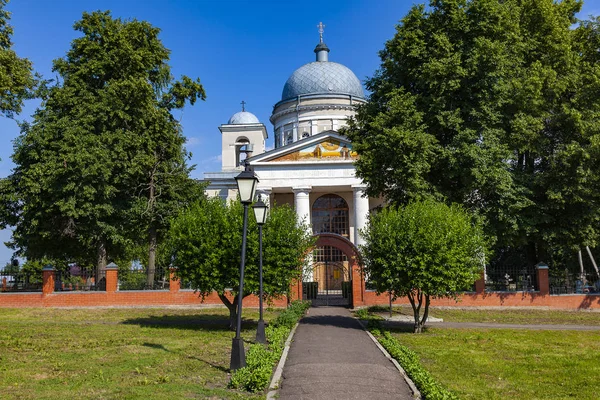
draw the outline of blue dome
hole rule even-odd
[[[260,123],[257,117],[253,114],[249,112],[243,111],[235,113],[230,119],[229,118],[228,124],[234,124],[238,125],[243,124],[258,124]]]
[[[282,96],[282,101],[294,98],[300,95],[319,94],[341,94],[350,95],[364,99],[364,92],[361,83],[354,73],[348,68],[341,64],[333,62],[316,61],[304,65],[298,69],[289,77],[283,89]]]

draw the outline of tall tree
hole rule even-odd
[[[360,247],[364,255],[365,269],[371,282],[379,293],[390,292],[394,297],[407,296],[413,309],[415,334],[421,332],[426,322],[431,298],[453,297],[459,292],[469,289],[483,270],[487,255],[487,245],[481,225],[459,206],[455,205],[450,206],[434,201],[412,202],[405,207],[397,208],[389,207],[371,216],[367,228],[363,233],[366,244]]]
[[[178,268],[177,273],[182,280],[188,282],[203,296],[216,292],[223,303],[229,309],[231,328],[235,326],[237,311],[239,284],[240,251],[242,242],[243,210],[239,202],[226,203],[219,198],[211,198],[194,205],[180,214],[173,222],[169,235],[169,243],[173,257],[173,263]],[[287,205],[271,207],[268,219],[263,228],[263,250],[264,292],[267,297],[277,297],[288,293],[292,279],[301,277],[307,252],[313,244],[313,240],[305,225],[299,223],[294,210]],[[244,297],[252,293],[257,293],[259,288],[258,273],[258,229],[254,218],[251,214],[248,219],[248,232],[245,275]]]
[[[19,58],[12,48],[12,44],[11,37],[13,33],[13,28],[9,25],[10,13],[5,8],[9,0],[0,0],[0,114],[11,117],[16,113],[20,113],[22,109],[23,101],[32,97],[35,81],[31,62],[25,58]]]
[[[433,0],[429,8],[414,6],[396,28],[396,34],[380,53],[381,67],[366,85],[372,93],[368,104],[361,108],[347,133],[360,155],[356,171],[368,184],[370,195],[382,194],[396,204],[405,204],[412,200],[431,197],[461,204],[486,216],[490,233],[497,235],[499,245],[525,248],[529,265],[546,258],[557,246],[572,249],[597,242],[599,236],[600,206],[600,96],[600,67],[597,61],[597,24],[589,23],[578,29],[571,29],[582,3],[576,0]]]
[[[206,96],[199,81],[184,76],[175,82],[168,66],[169,52],[158,39],[159,29],[144,21],[113,19],[109,12],[84,13],[73,27],[83,35],[74,40],[65,58],[55,59],[53,69],[63,81],[51,88],[33,117],[33,123],[23,125],[22,134],[16,141],[13,159],[16,166],[8,182],[0,186],[15,193],[4,193],[2,198],[10,202],[2,208],[13,211],[7,223],[14,223],[13,245],[21,255],[33,258],[67,258],[94,262],[101,270],[106,264],[108,255],[118,256],[132,240],[132,231],[155,228],[155,211],[162,202],[157,200],[166,180],[161,174],[172,174],[168,185],[180,185],[177,189],[169,188],[169,193],[179,190],[189,193],[188,171],[180,126],[170,112]],[[152,217],[142,225],[132,226],[132,212],[141,195],[148,199]]]

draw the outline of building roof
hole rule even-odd
[[[354,73],[348,68],[341,64],[327,61],[315,61],[304,65],[296,70],[289,78],[285,84],[282,93],[282,101],[298,97],[303,95],[324,94],[341,94],[350,95],[364,99],[364,92],[361,83]]]
[[[243,124],[259,124],[260,122],[257,117],[253,114],[249,112],[245,111],[241,111],[232,115],[228,122],[228,124],[240,125]]]

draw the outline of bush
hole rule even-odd
[[[265,328],[265,334],[268,342],[267,347],[257,343],[251,345],[248,350],[246,360],[246,367],[237,370],[233,372],[229,386],[233,388],[242,388],[251,392],[258,392],[267,388],[274,366],[280,358],[287,338],[292,328],[303,315],[310,306],[310,302],[295,301],[290,304],[288,308],[281,313],[276,319]]]

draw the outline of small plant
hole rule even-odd
[[[362,320],[366,320],[368,319],[370,315],[368,309],[366,308],[361,308],[357,310],[354,313],[357,318]]]

